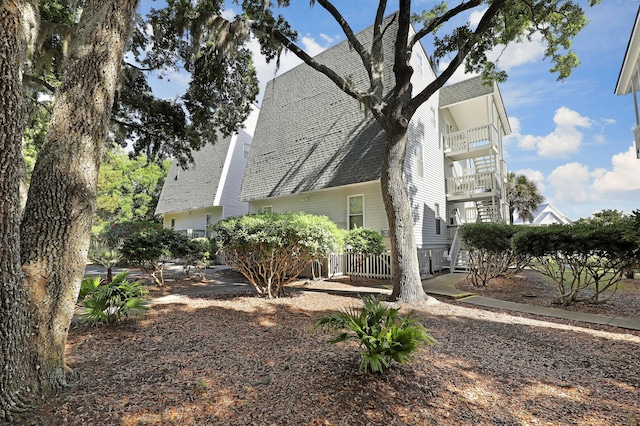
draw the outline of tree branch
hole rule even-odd
[[[469,2],[460,4],[454,8],[449,10],[442,15],[434,19],[414,34],[409,41],[409,47],[412,49],[415,44],[421,39],[435,30],[439,26],[448,21],[452,18],[463,12],[478,6],[482,4],[482,0],[470,0]]]
[[[130,67],[136,69],[140,71],[153,71],[158,68],[143,68],[131,63],[127,61],[124,61],[124,65],[125,64]]]
[[[409,105],[405,108],[404,115],[409,120],[418,108],[425,102],[438,90],[444,85],[463,62],[474,46],[479,35],[481,35],[492,28],[491,22],[505,4],[507,0],[495,0],[486,11],[474,32],[474,36],[468,40],[461,47],[454,58],[444,71],[424,89],[410,101]]]
[[[46,89],[52,93],[54,93],[56,89],[56,87],[47,82],[41,78],[26,74],[23,74],[23,81],[27,82],[29,84],[37,85],[41,86]]]
[[[329,0],[316,0],[325,10],[327,10],[341,27],[349,43],[359,55],[370,79],[372,78],[371,60],[371,56],[357,38],[348,23],[341,14]],[[381,3],[386,2],[386,0],[381,0]]]
[[[246,20],[245,24],[253,30],[272,35],[272,36],[286,48],[292,52],[300,59],[312,68],[328,77],[332,81],[345,93],[354,99],[367,104],[366,101],[371,99],[371,94],[353,87],[343,78],[330,68],[317,62],[302,49],[285,36],[279,31],[256,22]]]

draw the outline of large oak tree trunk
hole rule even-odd
[[[38,331],[32,336],[37,348],[39,380],[44,394],[52,393],[66,384],[65,344],[86,262],[96,195],[97,178],[119,75],[125,43],[128,37],[137,0],[87,0],[84,5],[83,11],[65,68],[60,87],[57,91],[50,128],[35,165],[21,228],[21,257],[31,300],[35,301],[33,312]]]
[[[37,393],[36,364],[32,343],[29,338],[32,330],[24,276],[21,270],[19,229],[20,223],[20,186],[21,142],[25,124],[26,112],[22,90],[22,66],[36,23],[36,9],[27,1],[4,1],[0,2],[0,368],[0,423],[13,422],[17,413],[29,407],[33,394]]]
[[[384,157],[381,181],[382,193],[390,229],[392,267],[393,271],[393,291],[391,296],[392,300],[404,302],[417,302],[427,297],[423,289],[420,277],[415,238],[410,204],[402,176],[408,138],[407,126],[401,124],[387,131],[388,138],[385,159]]]

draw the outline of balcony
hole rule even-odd
[[[494,171],[488,172],[472,173],[461,176],[446,177],[446,193],[448,201],[477,201],[489,199],[493,197],[500,197],[502,188],[500,174]]]
[[[454,161],[478,156],[492,152],[496,154],[499,152],[500,137],[498,130],[491,124],[489,124],[471,129],[443,135],[443,144],[445,155],[449,158]]]

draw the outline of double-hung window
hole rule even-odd
[[[348,197],[348,229],[360,228],[364,228],[364,196],[362,195]]]

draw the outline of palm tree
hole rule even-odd
[[[518,216],[525,222],[532,222],[534,218],[533,214],[538,208],[540,204],[544,202],[545,198],[540,193],[535,182],[530,180],[524,175],[517,175],[510,171],[507,176],[508,181],[507,186],[507,201],[509,204],[509,209],[510,223],[513,224],[514,220],[514,213],[517,212]]]

